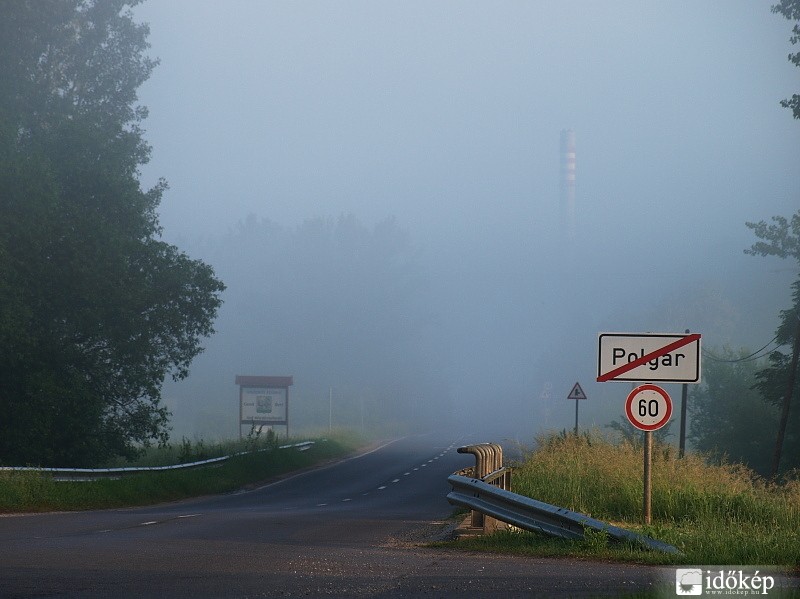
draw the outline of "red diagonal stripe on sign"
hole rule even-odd
[[[662,356],[691,343],[697,341],[701,338],[701,334],[690,334],[659,349],[638,358],[637,359],[597,377],[597,382],[606,382],[615,378],[633,369],[646,363],[651,360]]]

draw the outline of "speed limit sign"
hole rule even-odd
[[[651,384],[644,384],[633,389],[627,398],[625,408],[626,416],[633,426],[644,431],[655,431],[666,425],[672,414],[672,400],[665,390],[658,386]]]

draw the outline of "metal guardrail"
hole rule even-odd
[[[231,455],[213,458],[206,460],[163,466],[139,467],[104,468],[99,469],[77,468],[52,468],[30,467],[0,467],[0,472],[35,472],[52,474],[53,480],[61,482],[66,481],[90,481],[104,479],[116,479],[126,476],[150,472],[189,469],[219,465],[233,457],[250,454],[252,452],[239,452]],[[280,446],[276,449],[284,449],[295,448],[299,451],[306,451],[316,443],[312,441],[304,441],[299,443]],[[268,451],[272,448],[263,448],[256,452]]]
[[[446,497],[451,504],[469,508],[525,530],[537,532],[568,539],[584,539],[586,529],[605,534],[618,541],[626,541],[650,549],[674,554],[680,552],[676,547],[640,534],[611,525],[582,514],[516,494],[475,478],[454,474],[447,478],[453,489]]]
[[[482,479],[491,472],[501,469],[503,466],[503,452],[502,448],[499,444],[491,443],[483,443],[467,446],[459,447],[456,452],[475,455],[474,477]]]
[[[457,474],[479,479],[494,486],[511,491],[511,469],[503,467],[503,450],[499,444],[491,443],[483,443],[459,447],[456,452],[470,454],[475,457],[475,466],[461,470]],[[470,523],[473,528],[481,528],[485,534],[506,526],[494,518],[488,517],[482,512],[478,510],[471,510]]]

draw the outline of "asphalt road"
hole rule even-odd
[[[649,588],[663,576],[654,568],[580,561],[504,557],[425,547],[424,543],[446,533],[452,508],[446,501],[448,473],[472,464],[473,457],[455,452],[465,440],[423,434],[390,443],[363,455],[244,492],[146,508],[0,517],[0,597],[201,597],[582,597],[615,596]]]

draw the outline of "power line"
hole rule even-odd
[[[717,362],[730,363],[736,363],[748,361],[753,361],[761,358],[764,355],[757,355],[774,343],[778,337],[777,335],[761,348],[750,354],[741,358],[732,360],[724,359],[715,356],[703,349],[702,352],[705,357]]]

